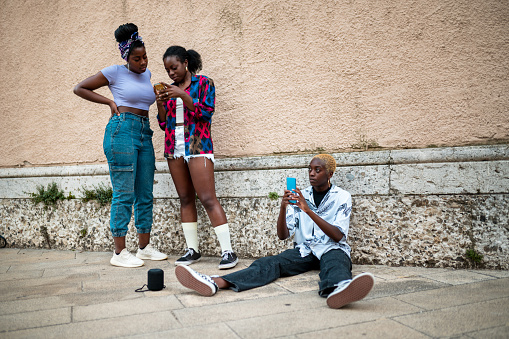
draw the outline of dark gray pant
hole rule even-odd
[[[320,260],[311,254],[303,258],[300,254],[299,249],[290,249],[274,256],[264,257],[256,260],[247,268],[221,277],[231,284],[233,290],[239,292],[266,285],[280,277],[285,277],[297,275],[312,270],[320,270],[319,295],[326,298],[335,288],[335,285],[341,281],[353,278],[351,272],[352,266],[350,258],[342,249],[335,249],[323,254]]]

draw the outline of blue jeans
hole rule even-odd
[[[121,113],[120,116],[112,116],[105,130],[103,146],[108,162],[113,191],[110,220],[110,227],[113,237],[122,237],[126,235],[131,217],[134,203],[134,211],[135,225],[138,233],[150,233],[153,219],[153,186],[155,166],[155,156],[152,141],[153,132],[150,127],[148,118],[131,113]]]
[[[341,249],[335,249],[327,252],[319,259],[312,254],[302,258],[298,248],[287,250],[275,256],[264,257],[256,260],[247,268],[221,277],[232,285],[231,289],[238,292],[265,285],[275,280],[280,277],[294,276],[312,270],[320,270],[319,295],[326,298],[335,288],[340,281],[352,279],[352,265],[350,257]]]

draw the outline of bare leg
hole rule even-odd
[[[206,211],[211,222],[214,227],[227,223],[227,219],[225,213],[216,196],[214,177],[214,165],[211,160],[203,157],[196,157],[189,160],[188,166],[190,175],[192,179],[192,183],[197,193],[200,200]]]
[[[220,290],[221,289],[226,289],[230,287],[232,285],[221,277],[212,277],[212,278]]]
[[[168,159],[169,170],[180,200],[181,222],[197,222],[197,214],[195,198],[196,194],[191,177],[188,166],[184,159],[182,157],[177,159]]]
[[[125,248],[126,248],[125,241],[125,236],[121,237],[113,237],[114,241],[115,249],[115,253],[118,254]]]
[[[144,248],[149,244],[150,238],[150,233],[138,233],[139,241],[139,248]]]

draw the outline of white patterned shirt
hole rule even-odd
[[[339,229],[344,236],[338,243],[325,234],[311,218],[297,206],[292,205],[288,205],[286,213],[286,219],[287,227],[291,235],[295,235],[294,239],[295,247],[299,248],[301,256],[304,257],[312,253],[319,259],[325,253],[333,249],[341,249],[350,257],[351,247],[346,243],[349,227],[349,222],[352,206],[352,201],[350,193],[332,184],[330,191],[325,196],[318,207],[315,206],[313,195],[313,190],[311,186],[302,191],[302,193],[310,209],[321,218]]]

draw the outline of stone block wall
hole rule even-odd
[[[354,205],[348,242],[352,245],[352,259],[354,263],[435,267],[470,267],[475,264],[466,256],[466,250],[473,250],[484,257],[476,266],[497,269],[509,269],[509,145],[362,152],[333,154],[338,162],[338,167],[332,181],[352,193]],[[109,228],[109,206],[100,206],[96,201],[84,202],[79,199],[83,187],[109,183],[106,165],[74,167],[0,169],[0,231],[8,240],[9,246],[103,251],[112,249],[112,240]],[[292,246],[291,240],[281,241],[276,237],[275,224],[279,210],[280,200],[270,200],[269,192],[283,193],[285,176],[295,176],[300,187],[308,186],[307,167],[312,155],[285,156],[220,159],[216,160],[216,186],[219,199],[227,214],[234,248],[240,257],[257,257],[274,254]],[[179,221],[179,203],[169,174],[164,163],[158,163],[154,192],[154,221],[151,242],[163,251],[176,255],[182,253],[185,243]],[[56,181],[66,193],[73,192],[78,198],[59,202],[56,208],[45,208],[42,204],[34,205],[25,192],[34,192],[38,184],[46,185]],[[206,255],[219,255],[220,248],[203,208],[198,202],[201,251]],[[131,250],[136,249],[136,234],[132,221],[126,243]]]

